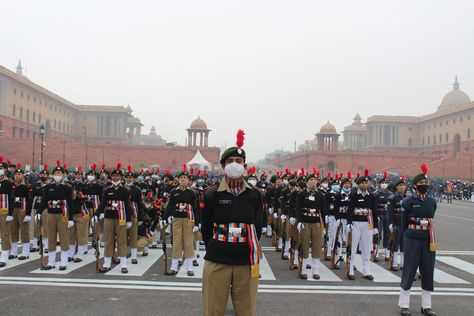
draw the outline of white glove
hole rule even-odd
[[[378,230],[378,228],[374,228],[373,230],[373,234],[375,235],[379,233]]]
[[[99,220],[103,220],[105,216],[104,212],[103,214],[102,212],[99,216]]]
[[[143,224],[143,221],[137,221],[139,222],[136,224],[141,225]]]
[[[167,221],[165,220],[161,220],[160,223],[161,227],[163,227],[167,225]]]
[[[41,220],[41,214],[36,214],[35,217],[35,223],[39,223]]]
[[[329,221],[329,217],[327,214],[325,217],[325,223],[327,224]]]
[[[352,229],[352,224],[347,224],[346,228],[347,226],[347,232],[349,233]]]
[[[198,229],[201,230],[201,223],[198,224]]]
[[[74,226],[74,221],[70,220],[69,219],[67,226],[67,228],[70,228]]]
[[[93,216],[91,219],[91,226],[96,226],[94,225],[98,222],[98,218],[97,216]]]
[[[263,227],[262,230],[262,234],[265,234],[267,232],[267,228],[265,227]]]
[[[29,223],[31,220],[31,216],[27,215],[24,217],[23,223],[24,222],[25,223]]]
[[[278,219],[278,214],[276,213],[274,213],[273,216],[275,219]]]
[[[6,220],[6,222],[10,222],[13,221],[13,216],[7,215]]]
[[[339,219],[335,221],[335,226],[338,227],[340,225],[341,221],[340,219]]]
[[[192,230],[193,233],[197,232],[199,229],[199,227],[198,226],[194,226]]]
[[[282,223],[285,223],[286,217],[286,215],[281,215],[280,218]]]
[[[272,235],[272,230],[271,225],[267,225],[267,237],[273,236]]]
[[[291,216],[289,220],[291,225],[295,225],[296,223],[296,218],[292,217]]]
[[[168,223],[171,224],[172,224],[173,218],[171,215],[169,218],[168,216]]]
[[[132,222],[127,222],[126,224],[126,228],[127,230],[131,228],[132,224]]]
[[[268,211],[271,216],[274,212],[273,208],[271,206],[268,210]]]
[[[393,233],[394,230],[393,225],[394,224],[390,224],[389,227],[390,232]]]
[[[297,228],[298,232],[302,232],[301,231],[304,227],[303,222],[302,224],[301,222],[297,224]]]

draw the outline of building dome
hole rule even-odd
[[[320,130],[320,133],[327,134],[337,134],[337,131],[335,127],[328,121],[327,122],[327,123],[322,126]]]
[[[198,118],[192,121],[191,125],[190,125],[189,129],[202,129],[207,130],[207,125],[198,115]]]
[[[464,92],[459,89],[459,84],[456,76],[454,84],[453,85],[453,90],[446,94],[443,99],[441,105],[438,107],[438,111],[442,111],[451,109],[452,108],[457,106],[466,104],[471,102],[471,101],[468,95]]]

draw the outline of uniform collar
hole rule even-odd
[[[365,192],[360,191],[359,187],[357,190],[357,193],[363,196],[369,195],[369,191],[368,190],[364,191]]]
[[[232,193],[228,184],[227,179],[225,176],[221,181],[217,190],[217,191],[221,192],[226,191],[230,193]],[[242,187],[239,193],[239,194],[243,192],[247,189],[251,189],[250,185],[243,179],[242,180]]]

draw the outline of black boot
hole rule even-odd
[[[421,313],[424,315],[432,316],[436,316],[436,313],[430,308],[421,308]]]

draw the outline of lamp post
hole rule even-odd
[[[36,169],[35,168],[35,145],[36,133],[33,133],[33,144],[32,159],[32,170]]]
[[[45,144],[44,140],[44,136],[46,131],[44,124],[41,124],[40,129],[41,143],[41,148],[40,161],[41,167],[43,167],[44,151]]]

